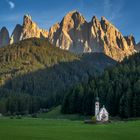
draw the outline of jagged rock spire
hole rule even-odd
[[[25,14],[27,15],[24,15],[23,20],[23,25],[19,25],[19,23],[15,28],[12,34],[11,38],[10,43],[14,43],[19,41],[22,40],[35,37],[38,38],[47,38],[48,36],[48,31],[44,30],[39,28],[37,24],[33,21],[32,22],[32,18],[29,14]]]
[[[9,44],[10,38],[9,37],[9,33],[6,27],[3,27],[0,31],[0,47],[4,46]]]

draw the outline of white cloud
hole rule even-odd
[[[10,7],[10,9],[14,9],[15,7],[15,3],[11,1],[7,1]]]

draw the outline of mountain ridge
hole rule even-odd
[[[17,24],[10,38],[10,44],[12,44],[22,40],[34,37],[39,38],[44,38],[48,39],[51,44],[55,46],[65,50],[69,50],[71,52],[79,54],[86,53],[97,52],[101,52],[114,59],[114,60],[121,61],[123,60],[123,58],[133,54],[136,52],[136,46],[135,39],[132,35],[128,36],[123,36],[121,32],[111,23],[104,17],[103,18],[102,16],[100,21],[95,15],[88,23],[82,14],[75,10],[74,10],[65,15],[61,22],[60,23],[56,23],[51,27],[50,27],[49,31],[41,29],[39,27],[32,19],[30,15],[25,15],[23,19],[23,24],[21,25]],[[2,46],[1,43],[0,46]]]
[[[67,14],[63,19],[59,25],[54,30],[54,32],[50,32],[52,36],[50,37],[51,36],[48,37],[51,43],[60,48],[68,50],[75,53],[92,52],[102,52],[114,59],[118,61],[120,61],[125,57],[135,53],[135,41],[134,37],[124,37],[118,29],[108,21],[105,17],[101,17],[100,21],[95,15],[90,22],[87,22],[83,16],[78,12],[76,11],[72,11]]]

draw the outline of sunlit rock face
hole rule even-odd
[[[85,50],[86,49],[88,50],[88,48],[86,48],[87,42],[87,35],[86,33],[88,29],[88,25],[86,21],[82,15],[76,11],[75,11],[68,13],[63,19],[61,22],[62,23],[58,23],[51,27],[49,33],[49,37],[48,37],[50,42],[58,47],[60,47],[62,49],[69,50],[76,53],[83,53]]]
[[[6,27],[3,27],[0,31],[0,47],[4,46],[9,44],[10,38],[9,37],[9,33]]]
[[[46,38],[48,37],[48,32],[42,29],[40,29],[36,23],[32,21],[31,16],[26,15],[24,16],[23,25],[23,30],[21,35],[21,39],[25,39],[34,37],[39,38],[43,37]]]
[[[83,16],[78,12],[76,11],[72,11],[65,16],[61,22],[56,24],[50,28],[49,34],[48,38],[51,43],[62,49],[68,50],[75,53],[81,53],[98,52],[102,52],[114,59],[118,61],[121,61],[125,56],[129,56],[135,52],[134,45],[135,47],[135,40],[133,36],[124,37],[119,30],[110,23],[106,18],[102,17],[100,21],[95,15],[90,22],[87,22]]]
[[[36,23],[32,21],[32,20],[31,16],[27,15],[25,15],[23,19],[23,25],[21,26],[22,25],[17,25],[14,30],[12,34],[10,42],[11,44],[19,41],[22,40],[35,37],[38,38],[47,38],[48,36],[48,31],[41,29],[40,29]]]

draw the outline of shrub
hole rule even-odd
[[[92,118],[93,123],[96,123],[96,117],[94,115]]]

